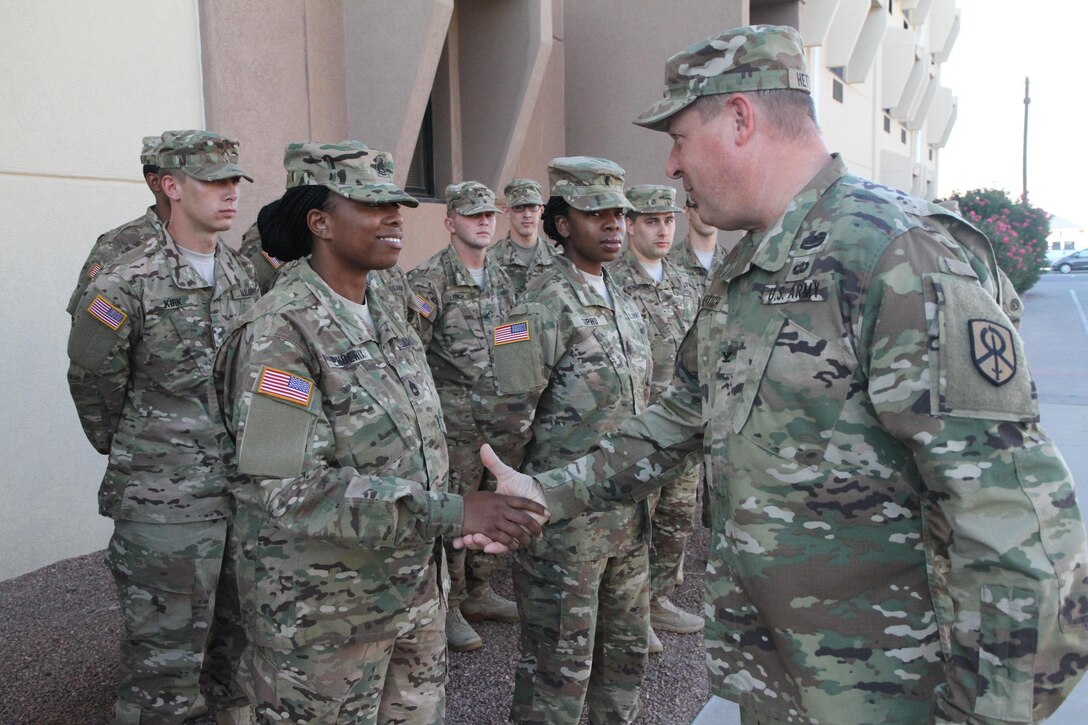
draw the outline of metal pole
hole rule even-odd
[[[1021,199],[1022,203],[1027,203],[1028,199],[1027,165],[1028,157],[1027,147],[1028,139],[1028,116],[1030,100],[1029,89],[1029,78],[1025,76],[1024,116],[1023,155],[1023,189]]]

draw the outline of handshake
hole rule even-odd
[[[478,492],[465,494],[464,519],[461,535],[454,539],[453,548],[481,550],[490,554],[500,554],[527,545],[532,537],[540,534],[543,524],[549,519],[542,488],[532,477],[517,471],[500,460],[490,445],[484,444],[480,449],[481,461],[497,480],[496,493]]]

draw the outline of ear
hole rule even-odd
[[[739,146],[747,144],[750,140],[755,131],[756,114],[754,105],[744,93],[737,93],[730,96],[727,105],[727,116],[734,134],[734,143]]]
[[[160,193],[162,190],[162,186],[161,177],[156,173],[147,173],[145,176],[145,182],[152,193]]]
[[[181,182],[177,177],[171,174],[159,176],[162,191],[172,202],[180,200],[181,194]]]
[[[625,224],[627,233],[629,234],[633,233],[634,225],[634,219],[630,216],[625,216]]]
[[[326,240],[331,239],[332,234],[329,225],[329,220],[327,212],[321,209],[312,209],[308,211],[306,219],[308,228],[314,237]]]
[[[453,234],[455,233],[455,230],[452,217],[446,216],[443,220],[444,227],[448,233]]]
[[[558,233],[565,239],[569,238],[571,234],[570,222],[568,217],[564,215],[559,215],[554,218],[555,227]]]

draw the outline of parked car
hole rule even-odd
[[[1065,256],[1053,263],[1051,267],[1052,270],[1065,274],[1075,270],[1084,270],[1088,269],[1088,249],[1084,249]]]

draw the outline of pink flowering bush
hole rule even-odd
[[[998,189],[978,189],[962,193],[958,192],[949,197],[959,203],[961,213],[965,219],[986,234],[994,248],[999,266],[1006,272],[1018,293],[1022,294],[1036,283],[1047,265],[1047,238],[1050,231],[1049,214],[1043,210],[1030,204],[1012,200],[1006,191]]]

